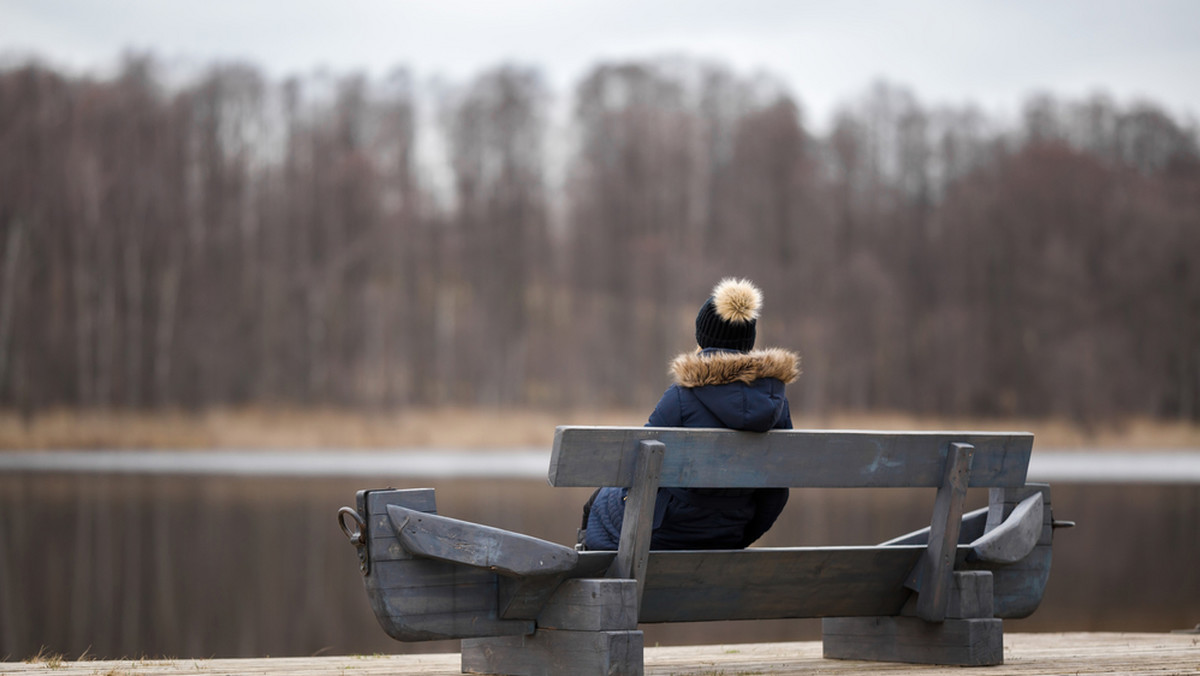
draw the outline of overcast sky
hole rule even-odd
[[[764,70],[783,79],[806,109],[810,123],[823,127],[836,107],[859,96],[878,78],[910,87],[925,105],[977,103],[985,112],[1005,116],[1017,113],[1028,95],[1045,90],[1070,99],[1105,91],[1123,106],[1141,97],[1155,101],[1180,119],[1200,117],[1200,0],[951,0],[806,2],[781,0],[603,0],[495,0],[488,2],[437,0],[0,0],[0,55],[36,55],[49,64],[81,71],[106,72],[125,49],[149,50],[161,58],[193,66],[234,59],[255,64],[273,76],[309,73],[322,66],[336,73],[363,71],[377,77],[404,65],[420,78],[439,76],[458,82],[504,62],[538,66],[555,92],[565,95],[586,70],[600,61],[685,56],[726,63],[743,76]]]

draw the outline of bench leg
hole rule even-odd
[[[508,674],[525,676],[569,674],[592,675],[639,675],[643,673],[644,633],[637,629],[637,585],[635,580],[609,579],[575,579],[566,581],[555,591],[539,614],[536,631],[532,635],[466,639],[462,641],[462,672],[469,673]]]
[[[968,666],[998,665],[1003,663],[1002,620],[994,618],[948,619],[939,623],[926,622],[917,617],[828,618],[823,620],[823,655],[827,658]]]
[[[827,618],[823,620],[823,655],[828,658],[902,662],[928,664],[974,666],[998,665],[1003,663],[1002,620],[993,617],[993,577],[990,571],[962,571],[953,573],[946,603],[946,620],[939,622],[929,622],[911,615],[917,614],[912,601],[897,617]]]
[[[583,631],[539,629],[532,635],[524,636],[466,639],[462,641],[462,673],[504,674],[526,676],[556,676],[564,674],[595,675],[643,675],[643,660],[644,640],[642,631]]]

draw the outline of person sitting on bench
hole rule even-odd
[[[756,325],[762,303],[761,291],[747,280],[724,278],[701,307],[694,323],[698,351],[677,356],[670,365],[674,380],[650,415],[647,427],[724,428],[756,432],[793,428],[785,386],[796,380],[800,371],[798,354],[778,348],[755,350]],[[656,499],[650,548],[659,550],[740,549],[748,546],[769,530],[788,500],[788,488],[731,489],[727,488],[659,488]],[[596,491],[584,508],[582,545],[589,550],[617,550],[628,488],[606,487]]]

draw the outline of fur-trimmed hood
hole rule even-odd
[[[793,382],[799,375],[799,357],[794,353],[781,349],[768,349],[745,352],[715,348],[708,348],[698,352],[680,355],[670,364],[676,383],[670,388],[676,391],[675,400],[678,410],[676,425],[717,427],[760,432],[775,428],[782,419],[790,419],[785,391],[786,384]],[[669,420],[673,416],[661,416]]]
[[[677,384],[689,388],[738,382],[749,384],[764,378],[774,378],[786,384],[794,382],[800,374],[800,358],[796,353],[780,348],[767,348],[745,352],[711,349],[678,355],[671,363],[670,370]]]

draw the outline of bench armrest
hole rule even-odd
[[[533,537],[497,528],[414,510],[396,505],[387,505],[387,513],[401,545],[415,555],[492,570],[508,576],[523,577],[560,574],[573,568],[578,561],[578,554],[574,549]]]
[[[972,559],[992,563],[1013,563],[1026,557],[1033,549],[1042,534],[1043,528],[1043,495],[1039,492],[1026,498],[1018,504],[1001,524],[970,543]]]

